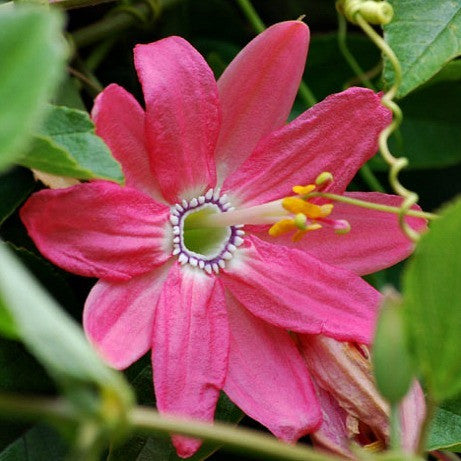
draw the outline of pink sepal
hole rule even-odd
[[[230,335],[229,368],[224,388],[227,395],[248,415],[269,428],[274,435],[286,441],[291,442],[316,429],[320,423],[320,410],[306,366],[288,333],[259,319],[246,310],[233,296],[227,295]]]
[[[168,265],[164,265],[146,274],[135,277],[126,282],[110,282],[102,280],[96,283],[86,300],[83,315],[83,324],[86,334],[105,359],[114,367],[118,369],[123,369],[130,365],[147,352],[151,347],[151,343],[154,315],[161,288],[168,270]]]
[[[136,68],[143,89],[146,106],[146,135],[152,168],[164,196],[171,203],[175,203],[181,198],[191,198],[204,192],[207,187],[214,187],[216,180],[214,153],[220,126],[220,112],[217,86],[212,72],[203,58],[188,42],[179,37],[170,37],[145,45],[137,45],[134,51]]]
[[[218,85],[223,117],[223,121],[216,152],[216,159],[219,176],[223,179],[237,168],[248,156],[262,137],[285,124],[296,95],[304,68],[309,40],[309,29],[302,21],[287,21],[273,25],[260,34],[247,45],[228,66],[218,81]]]
[[[100,93],[95,100],[91,115],[95,124],[96,132],[108,145],[113,155],[121,164],[125,177],[126,185],[139,189],[159,201],[163,201],[158,185],[150,171],[149,160],[144,132],[145,118],[144,111],[132,95],[116,84],[111,84]]]
[[[253,226],[251,231],[260,238],[274,244],[279,244],[305,251],[326,263],[353,271],[359,275],[363,275],[375,272],[391,266],[401,261],[410,255],[414,248],[414,244],[407,237],[400,228],[397,215],[385,212],[367,209],[339,202],[332,202],[334,206],[330,219],[344,219],[348,221],[351,227],[350,233],[338,235],[328,226],[306,234],[300,241],[292,242],[292,234],[286,234],[275,238],[268,235],[268,226]],[[374,192],[345,192],[345,196],[370,202],[399,207],[403,201],[401,197]],[[425,219],[408,217],[407,222],[414,230],[421,232],[426,229],[427,223]],[[420,210],[420,206],[414,206],[413,210]]]
[[[246,205],[253,205],[267,202],[293,194],[292,187],[296,185],[306,185],[314,182],[316,177],[325,170],[333,174],[334,182],[325,189],[337,193],[342,193],[359,169],[377,150],[377,142],[379,134],[391,121],[390,111],[381,105],[380,97],[370,90],[362,88],[351,88],[343,92],[332,95],[310,109],[293,121],[260,141],[255,150],[233,175],[227,177],[222,189],[230,192]]]
[[[321,333],[339,340],[351,340],[369,344],[372,338],[380,294],[354,273],[323,263],[305,252],[267,243],[253,236],[246,236],[246,248],[241,248],[239,254],[223,272],[222,280],[231,293],[253,314],[272,324],[295,332],[316,334]]]
[[[134,189],[103,181],[97,181],[90,183],[84,183],[66,189],[44,190],[32,195],[21,210],[20,215],[30,235],[42,254],[67,271],[90,277],[95,277],[115,281],[129,280],[133,276],[148,272],[168,259],[170,255],[165,246],[165,228],[169,213],[169,208]]]
[[[207,276],[204,272],[181,266],[177,262],[172,267],[163,286],[157,306],[154,324],[152,357],[156,398],[159,411],[170,414],[194,418],[212,422],[217,401],[225,379],[228,361],[229,335],[223,288],[216,278]],[[182,436],[175,435],[172,440],[179,455],[183,457],[191,456],[200,447],[201,441]]]

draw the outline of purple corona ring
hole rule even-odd
[[[213,272],[218,274],[220,270],[225,268],[226,262],[232,259],[234,253],[240,245],[244,242],[243,237],[245,233],[242,229],[244,224],[239,224],[231,226],[226,226],[222,238],[215,242],[209,240],[209,245],[199,253],[193,251],[190,244],[186,241],[187,217],[202,213],[211,214],[229,212],[234,210],[225,194],[220,196],[219,189],[209,189],[205,194],[188,201],[184,199],[171,208],[170,221],[173,227],[173,256],[178,256],[178,262],[183,265],[187,264],[202,269],[209,274]]]
[[[21,217],[39,250],[54,263],[71,272],[100,279],[92,289],[84,306],[83,323],[87,336],[107,362],[119,369],[126,368],[151,349],[156,400],[159,412],[212,421],[221,390],[237,405],[283,440],[292,442],[322,425],[322,399],[299,347],[314,335],[365,344],[371,343],[380,294],[360,277],[396,263],[410,254],[412,245],[401,232],[396,216],[343,203],[330,203],[315,196],[318,190],[398,207],[402,198],[378,193],[345,192],[347,186],[361,166],[376,153],[379,133],[390,123],[391,114],[381,103],[381,96],[366,88],[354,88],[332,95],[287,124],[304,68],[310,31],[302,21],[288,21],[274,25],[255,38],[235,58],[217,82],[203,57],[185,40],[175,36],[135,47],[135,65],[143,90],[145,107],[119,85],[109,85],[96,99],[92,115],[97,130],[123,168],[126,186],[97,180],[58,190],[44,190],[34,194],[22,208]],[[194,454],[202,442],[175,434],[172,439],[180,457]],[[425,227],[425,220],[407,217],[409,223],[416,231]]]

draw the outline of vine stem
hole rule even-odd
[[[355,58],[350,51],[347,45],[346,39],[347,33],[347,22],[343,15],[338,11],[338,45],[341,52],[352,70],[366,87],[375,91],[375,89],[372,83],[368,78],[366,74],[360,66]]]
[[[237,0],[237,4],[238,3],[242,11],[252,26],[256,33],[262,33],[266,29],[265,25],[250,1],[248,0]]]
[[[391,449],[397,451],[401,451],[401,438],[400,433],[401,429],[400,424],[400,413],[399,404],[391,404],[390,413],[390,431],[391,429],[390,439]]]
[[[283,443],[268,435],[258,433],[254,430],[239,428],[222,423],[211,424],[200,421],[161,415],[152,408],[137,406],[128,412],[127,418],[129,427],[136,433],[169,435],[173,433],[177,433],[202,439],[208,442],[225,445],[229,450],[245,453],[251,453],[265,459],[279,459],[291,461],[340,461],[339,458],[314,451],[310,447],[299,444],[295,445]],[[2,417],[9,416],[17,419],[33,421],[46,419],[55,424],[71,423],[84,424],[89,420],[82,420],[82,415],[66,400],[35,397],[26,397],[22,395],[0,394],[0,413]]]

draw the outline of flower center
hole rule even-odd
[[[234,211],[225,194],[221,196],[219,189],[210,189],[207,193],[189,201],[185,200],[176,204],[171,208],[170,221],[173,227],[173,255],[178,255],[178,261],[183,265],[187,264],[202,269],[209,274],[213,272],[218,273],[233,256],[238,247],[243,243],[244,231],[240,228],[244,225],[234,225],[223,227],[205,227],[200,224],[206,216],[222,213],[228,211]]]

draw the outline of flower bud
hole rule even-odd
[[[404,325],[401,308],[400,309],[401,301],[399,294],[392,289],[388,289],[383,301],[379,317],[373,345],[373,357],[374,374],[377,387],[381,394],[389,403],[394,404],[399,403],[408,391],[413,377],[413,370],[411,364],[411,359],[407,348]]]

